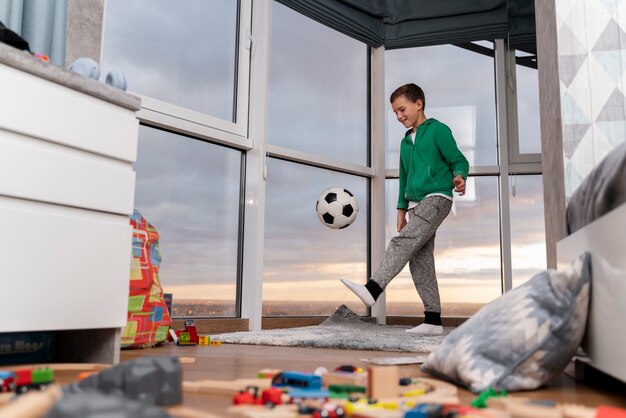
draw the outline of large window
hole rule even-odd
[[[456,196],[451,212],[438,230],[435,241],[435,263],[442,305],[442,315],[447,316],[468,316],[476,312],[482,305],[491,301],[501,294],[501,285],[499,215],[497,177],[469,177],[466,194],[462,196]],[[392,315],[423,315],[423,305],[415,289],[408,266],[387,286],[387,314]],[[386,229],[387,243],[396,234],[396,209],[398,194],[398,179],[387,180],[387,214]]]
[[[362,282],[367,278],[368,206],[368,179],[275,159],[271,159],[268,168],[265,227],[263,305],[263,315],[268,316],[329,315],[340,305],[345,303],[355,311],[365,315],[365,308],[338,279],[343,276]],[[348,190],[356,197],[359,204],[359,212],[353,224],[343,229],[331,229],[323,225],[317,218],[315,207],[319,194],[332,187],[342,187]]]
[[[493,57],[450,45],[385,51],[385,81],[386,101],[395,88],[405,83],[415,83],[424,89],[426,100],[425,117],[437,119],[450,127],[458,145],[472,167],[486,166],[491,171],[498,163],[496,117],[495,69]],[[483,305],[499,296],[502,291],[502,281],[500,251],[500,232],[497,170],[492,177],[469,177],[466,196],[456,196],[451,213],[439,228],[435,243],[435,261],[442,303],[442,314],[448,316],[469,316]],[[423,306],[414,286],[407,266],[387,288],[387,313],[393,315],[423,315]],[[398,169],[399,146],[406,130],[396,119],[387,103],[386,164],[388,169]],[[396,206],[398,195],[398,179],[387,179],[387,243],[396,233]]]
[[[179,1],[157,0],[107,0],[102,59],[103,76],[111,70],[123,71],[127,79],[129,90],[175,105],[235,123],[236,104],[235,98],[237,78],[238,0],[216,0],[206,1],[184,0]]]
[[[510,198],[511,226],[511,248],[512,258],[513,288],[522,284],[535,274],[546,268],[546,253],[543,196],[543,180],[541,175],[529,175],[525,176],[510,176],[510,184],[512,193]]]
[[[263,289],[263,316],[329,315],[343,302],[356,311],[365,315],[365,308],[338,279],[343,276],[364,282],[368,273],[368,224],[369,156],[368,49],[365,45],[312,20],[274,1],[271,5],[270,60],[268,124],[268,154],[272,157],[268,161],[266,188]],[[327,228],[317,218],[315,207],[319,194],[332,187],[344,187],[356,196],[360,208],[355,222],[346,228],[338,230]],[[346,166],[350,166],[351,175],[344,173]]]
[[[459,147],[467,158],[471,166],[497,164],[494,64],[493,58],[453,46],[446,45],[429,47],[385,51],[385,85],[387,109],[387,154],[386,165],[387,169],[398,168],[399,144],[406,130],[396,119],[388,102],[389,95],[402,84],[415,83],[424,89],[426,101],[425,112],[427,117],[437,119],[447,124],[451,128]]]
[[[160,250],[162,257],[160,272],[161,283],[165,292],[173,293],[173,316],[182,317],[235,316],[238,255],[238,238],[241,191],[241,152],[190,138],[143,126],[140,130],[138,156],[135,168],[137,175],[135,206],[157,230],[160,236]]]
[[[368,119],[368,53],[365,45],[316,22],[276,2],[272,2],[272,15],[270,63],[269,128],[269,143],[275,145],[336,160],[365,165],[369,164]]]
[[[519,154],[537,154],[541,152],[540,122],[539,113],[539,100],[538,73],[536,67],[536,61],[530,60],[533,57],[516,50],[517,60],[525,65],[516,64],[517,103],[519,146]]]

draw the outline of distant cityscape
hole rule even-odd
[[[315,301],[295,303],[290,301],[271,301],[263,303],[262,315],[266,317],[313,316],[330,316],[343,302],[339,301],[323,302]],[[172,316],[176,318],[193,317],[197,318],[234,317],[236,312],[234,303],[211,300],[173,299]],[[476,303],[444,303],[442,307],[442,316],[447,317],[469,317],[478,311],[484,305]],[[423,316],[423,306],[419,303],[396,302],[387,305],[387,315],[396,316]],[[366,314],[365,308],[361,305],[354,303],[346,303],[347,306],[361,316]]]

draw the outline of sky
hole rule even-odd
[[[240,174],[243,162],[239,151],[149,127],[140,128],[135,207],[159,229],[162,256],[161,281],[166,289],[180,297],[234,300],[237,269],[237,238],[239,223]],[[235,77],[236,1],[214,0],[210,2],[151,0],[148,8],[143,0],[107,0],[101,69],[122,71],[127,77],[129,90],[227,120],[232,120]],[[353,297],[338,282],[340,275],[364,282],[367,277],[368,186],[365,178],[270,158],[268,167],[264,261],[264,298],[270,300],[325,300],[327,293],[340,300]],[[367,46],[272,2],[268,143],[359,165],[367,165],[367,84]],[[426,115],[448,124],[471,165],[497,165],[495,100],[493,59],[453,46],[438,46],[385,52],[385,87],[387,96],[399,85],[413,81],[426,91]],[[438,232],[436,243],[437,268],[443,300],[488,302],[500,293],[499,202],[497,177],[474,177],[469,179],[467,196],[457,197],[452,211]],[[516,197],[511,197],[514,281],[519,285],[545,266],[541,176],[515,177]],[[356,221],[347,229],[333,230],[320,225],[314,210],[316,199],[326,188],[340,186],[356,195],[360,208]],[[517,78],[520,84],[519,111],[524,150],[535,153],[539,138],[536,75],[524,69]],[[387,168],[397,168],[399,142],[405,131],[388,108],[386,130]],[[406,269],[388,288],[388,301],[410,301],[418,298]],[[398,180],[388,179],[387,184],[387,241],[395,234],[395,206]]]

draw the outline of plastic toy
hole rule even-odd
[[[271,379],[276,375],[282,371],[279,369],[263,369],[258,372],[257,377],[260,378],[266,378]]]
[[[182,331],[179,335],[179,338],[178,345],[187,345],[185,346],[197,345],[197,343],[193,341],[192,341],[190,333],[186,331]]]
[[[103,393],[109,393],[122,394],[131,399],[138,399],[148,403],[164,406],[182,403],[182,368],[178,358],[169,356],[157,357],[150,357],[146,356],[130,361],[124,362],[79,381],[63,387],[64,393],[82,393],[97,390]]]
[[[15,374],[12,372],[7,372],[1,371],[0,374],[0,393],[5,392],[11,392],[15,390]]]
[[[45,416],[47,418],[74,418],[97,417],[140,418],[166,418],[172,416],[156,407],[140,401],[127,398],[121,394],[106,394],[102,392],[90,391],[86,391],[85,393],[65,394],[52,408]]]
[[[277,387],[289,387],[310,390],[322,390],[322,380],[320,376],[308,373],[304,373],[296,371],[285,371],[275,375],[272,380],[272,386]]]
[[[199,344],[199,338],[195,324],[195,320],[191,319],[187,319],[185,322],[185,328],[182,330],[177,330],[169,329],[169,339],[174,342],[178,345],[195,345]],[[213,345],[212,342],[209,337],[209,344]],[[202,345],[208,345],[207,343]]]
[[[474,399],[471,403],[472,407],[477,408],[487,408],[487,399],[495,397],[506,397],[507,395],[506,391],[502,391],[499,393],[490,387],[486,390],[480,393],[478,397]]]
[[[366,387],[362,386],[352,385],[328,385],[329,394],[329,398],[334,399],[348,399],[355,396],[365,396],[366,392]]]
[[[346,411],[342,406],[338,406],[333,404],[326,404],[325,406],[319,409],[315,410],[312,414],[312,418],[342,418],[346,416]]]
[[[414,408],[410,410],[405,413],[404,418],[436,418],[443,417],[443,405],[437,404],[419,404]]]
[[[259,389],[257,386],[248,386],[233,397],[233,404],[237,405],[248,404],[257,404],[271,406],[282,404],[282,399],[283,393],[281,390],[274,388],[269,388],[262,391],[260,396],[258,395]]]
[[[21,394],[33,389],[41,390],[54,382],[54,370],[48,367],[40,367],[36,368],[26,368],[13,371],[0,372],[0,392],[14,392]]]

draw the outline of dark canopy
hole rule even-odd
[[[530,53],[536,53],[535,34],[534,0],[276,0],[281,3],[325,25],[374,47],[378,47],[384,45],[386,49],[393,49],[442,44],[460,44],[479,40],[508,39],[511,46]]]

